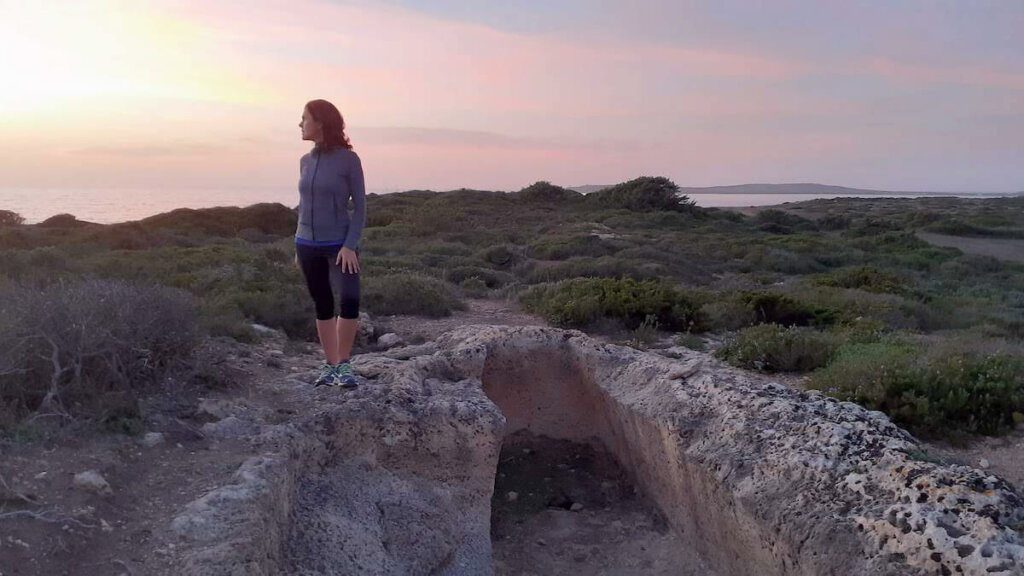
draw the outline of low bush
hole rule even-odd
[[[657,340],[659,324],[655,315],[647,315],[638,327],[633,330],[631,336],[625,343],[628,346],[641,350],[645,350],[651,346]]]
[[[526,309],[539,314],[553,324],[565,327],[587,327],[605,319],[615,319],[628,329],[637,329],[650,316],[660,327],[671,330],[686,330],[698,328],[701,323],[698,314],[698,305],[693,298],[668,283],[659,281],[639,281],[629,278],[579,278],[551,284],[534,286],[523,293],[520,300]]]
[[[545,181],[538,181],[512,194],[516,199],[524,202],[541,203],[559,203],[576,201],[584,197],[580,193],[557,186]]]
[[[22,412],[38,410],[63,413],[84,412],[96,415],[114,408],[132,405],[131,398],[161,377],[169,368],[190,355],[197,341],[194,304],[191,298],[179,291],[162,287],[135,285],[117,281],[88,280],[69,284],[58,283],[42,288],[24,285],[9,286],[0,297],[0,404],[17,405]]]
[[[641,177],[630,181],[621,183],[585,196],[585,201],[591,205],[603,208],[615,208],[633,211],[669,211],[698,213],[700,210],[695,203],[686,196],[680,194],[680,187],[665,177]]]
[[[691,333],[682,333],[673,340],[675,344],[692,350],[702,352],[707,349],[707,345],[703,338]]]
[[[15,212],[7,210],[0,210],[0,227],[5,226],[19,226],[24,224],[25,220],[21,215]]]
[[[1022,390],[1023,369],[1019,358],[998,354],[987,355],[963,353],[927,358],[917,346],[897,341],[885,341],[874,343],[849,345],[842,348],[832,363],[812,376],[809,386],[841,399],[857,402],[868,408],[885,412],[897,423],[920,433],[932,435],[947,435],[952,431],[994,434],[1010,429],[1024,408],[1024,394]]]
[[[435,278],[411,273],[399,273],[380,276],[368,276],[362,279],[361,294],[362,302],[366,309],[374,314],[392,315],[397,314],[408,314],[435,317],[449,316],[452,311],[465,309],[465,305],[460,299],[455,288],[451,284]]]
[[[529,252],[532,257],[544,260],[563,260],[575,256],[598,257],[615,253],[619,249],[615,245],[592,234],[546,239],[542,239],[529,246]]]
[[[715,352],[717,356],[736,366],[767,372],[806,372],[825,366],[836,351],[840,343],[839,339],[834,335],[807,328],[794,326],[786,327],[775,324],[762,324],[742,330]]]
[[[787,234],[799,231],[812,231],[818,229],[814,222],[800,216],[782,210],[774,209],[764,209],[757,213],[754,219],[759,223],[759,229],[766,232]]]
[[[477,277],[473,276],[473,277],[466,278],[458,284],[464,295],[475,298],[481,298],[487,295],[488,291],[488,286],[484,281]]]
[[[484,287],[490,289],[499,288],[515,281],[515,277],[508,273],[489,269],[477,266],[458,266],[445,271],[444,276],[447,281],[453,284],[461,285],[467,280],[472,278],[484,284]]]
[[[844,268],[818,277],[814,280],[818,285],[845,288],[853,288],[875,293],[902,294],[908,291],[901,279],[896,275],[880,271],[871,265],[851,268]]]
[[[254,322],[284,331],[290,338],[310,340],[316,338],[315,315],[313,303],[304,284],[296,282],[288,285],[275,285],[267,286],[262,289],[252,289],[241,291],[233,291],[228,294],[228,301],[236,307],[250,322]],[[335,312],[338,313],[336,296]]]
[[[833,322],[833,314],[830,310],[813,307],[803,302],[786,295],[770,291],[755,291],[738,293],[738,298],[753,319],[751,323],[778,324],[784,326],[826,325]]]
[[[522,277],[525,283],[534,284],[577,278],[611,278],[628,277],[638,280],[661,279],[667,271],[663,265],[612,256],[606,256],[598,258],[576,257],[556,262],[531,262],[528,267],[521,268],[525,273]]]
[[[490,247],[485,249],[480,252],[479,257],[483,260],[491,264],[500,268],[508,268],[524,260],[525,258],[525,250],[517,246],[509,244],[503,244]]]

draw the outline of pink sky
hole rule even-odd
[[[766,18],[738,18],[695,3],[639,2],[662,26],[635,26],[609,2],[606,15],[572,11],[571,1],[536,25],[530,18],[506,18],[484,3],[437,2],[431,10],[412,2],[251,1],[240,3],[74,1],[43,4],[0,0],[0,186],[225,187],[295,187],[299,156],[308,149],[296,127],[304,101],[323,97],[339,105],[366,170],[368,186],[373,190],[477,188],[513,190],[542,179],[565,185],[618,182],[641,175],[665,175],[684,186],[806,181],[886,189],[950,191],[1019,191],[1024,183],[1024,64],[1004,55],[1024,46],[1011,34],[999,45],[1000,28],[1022,20],[1019,13],[978,15],[977,37],[963,33],[940,47],[925,34],[919,42],[899,30],[941,31],[954,20],[967,29],[958,14],[924,14],[898,2],[874,7],[879,27],[863,29],[873,14],[809,14],[807,26],[837,26],[837,33],[803,44]],[[842,27],[848,20],[873,42],[857,45]],[[745,15],[741,0],[723,3]]]

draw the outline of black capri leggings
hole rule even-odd
[[[296,244],[299,265],[305,278],[309,292],[314,301],[317,320],[328,320],[335,317],[335,292],[340,292],[340,317],[344,319],[357,319],[359,315],[360,293],[359,273],[343,273],[341,266],[336,263],[340,247],[336,246],[312,246]],[[357,256],[360,251],[356,248]]]

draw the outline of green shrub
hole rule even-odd
[[[553,324],[566,327],[584,327],[592,325],[603,319],[615,319],[631,330],[637,328],[651,315],[662,327],[672,330],[684,330],[699,327],[698,306],[694,299],[666,282],[654,281],[639,281],[629,278],[579,278],[550,285],[531,286],[519,299],[526,309],[538,313]]]
[[[773,291],[754,291],[720,292],[705,298],[701,310],[709,329],[726,330],[735,330],[759,324],[777,324],[787,326],[805,326],[809,325],[826,326],[836,322],[840,315],[837,311],[823,305],[813,306],[799,299]]]
[[[516,270],[526,283],[533,284],[586,277],[591,278],[612,278],[627,277],[639,280],[648,280],[661,279],[667,271],[664,266],[655,263],[645,262],[613,256],[607,256],[599,258],[577,257],[558,262],[545,262],[533,263]]]
[[[827,231],[833,231],[844,230],[850,227],[852,221],[850,217],[843,215],[826,215],[818,220],[817,223],[819,229]]]
[[[479,257],[485,261],[500,268],[507,268],[512,266],[524,259],[524,250],[514,245],[505,244],[490,247],[481,251]]]
[[[807,328],[794,326],[786,327],[775,324],[763,324],[743,329],[716,351],[717,356],[736,366],[767,372],[807,372],[826,365],[839,346],[839,339],[834,335]]]
[[[880,271],[871,265],[852,268],[844,268],[816,278],[815,281],[818,285],[827,286],[858,289],[876,293],[901,294],[907,291],[899,277],[895,275]]]
[[[466,278],[458,284],[462,291],[466,296],[479,298],[487,295],[488,291],[488,286],[483,280],[474,276],[472,277]]]
[[[857,402],[868,408],[885,412],[897,423],[925,434],[945,434],[951,431],[963,431],[987,434],[995,434],[1014,427],[1014,414],[1024,411],[1024,395],[1021,388],[1024,375],[1020,359],[1006,355],[953,354],[931,359],[923,358],[916,346],[892,341],[867,344],[857,344],[844,347],[831,364],[813,375],[809,386],[845,400]]]
[[[759,223],[759,229],[771,233],[779,233],[788,234],[797,231],[812,231],[818,229],[814,222],[802,217],[782,210],[774,209],[764,209],[757,213],[754,220]]]
[[[787,249],[769,246],[758,246],[749,252],[744,258],[744,262],[747,266],[745,271],[762,270],[770,270],[792,275],[819,273],[827,269],[826,265],[813,255],[795,252]]]
[[[554,185],[546,181],[539,181],[528,186],[513,194],[514,197],[521,201],[539,203],[561,203],[575,201],[581,199],[583,194]]]
[[[38,226],[44,228],[81,228],[89,225],[89,223],[77,219],[73,214],[61,213],[48,218],[39,223]]]
[[[469,279],[473,279],[484,284],[485,288],[493,289],[502,287],[510,283],[515,281],[515,277],[508,273],[492,270],[477,266],[458,266],[445,271],[444,275],[446,280],[454,284],[460,285]]]
[[[240,342],[251,343],[258,341],[256,331],[251,327],[252,322],[239,310],[235,302],[224,296],[204,298],[199,308],[199,328],[206,334],[216,337],[224,336],[232,338]]]
[[[597,257],[613,254],[619,249],[611,243],[593,234],[587,234],[551,239],[542,239],[529,246],[530,255],[535,258],[546,260],[563,260],[574,256]]]
[[[316,337],[314,306],[305,286],[298,281],[292,284],[268,286],[261,290],[255,288],[247,290],[230,292],[229,301],[235,306],[251,321],[270,327],[281,329],[291,338],[308,340]]]
[[[754,319],[753,323],[776,324],[787,326],[804,326],[814,324],[822,325],[832,323],[833,319],[830,311],[823,309],[816,309],[805,303],[788,296],[772,291],[741,292],[738,297]]]
[[[361,294],[362,302],[371,313],[384,315],[407,314],[434,317],[448,316],[452,311],[465,309],[465,305],[459,298],[453,286],[439,279],[412,273],[398,273],[379,276],[368,276],[362,279]]]
[[[646,349],[657,340],[657,333],[659,326],[656,316],[652,314],[646,316],[639,326],[633,330],[631,337],[626,343],[627,346],[642,350]]]
[[[588,204],[603,208],[615,208],[633,211],[668,211],[700,213],[694,202],[684,195],[680,195],[680,187],[665,177],[641,177],[586,195],[585,200]]]

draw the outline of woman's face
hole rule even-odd
[[[320,123],[315,120],[307,109],[304,108],[301,121],[299,124],[301,131],[302,139],[304,140],[319,141],[322,137],[322,128]]]

